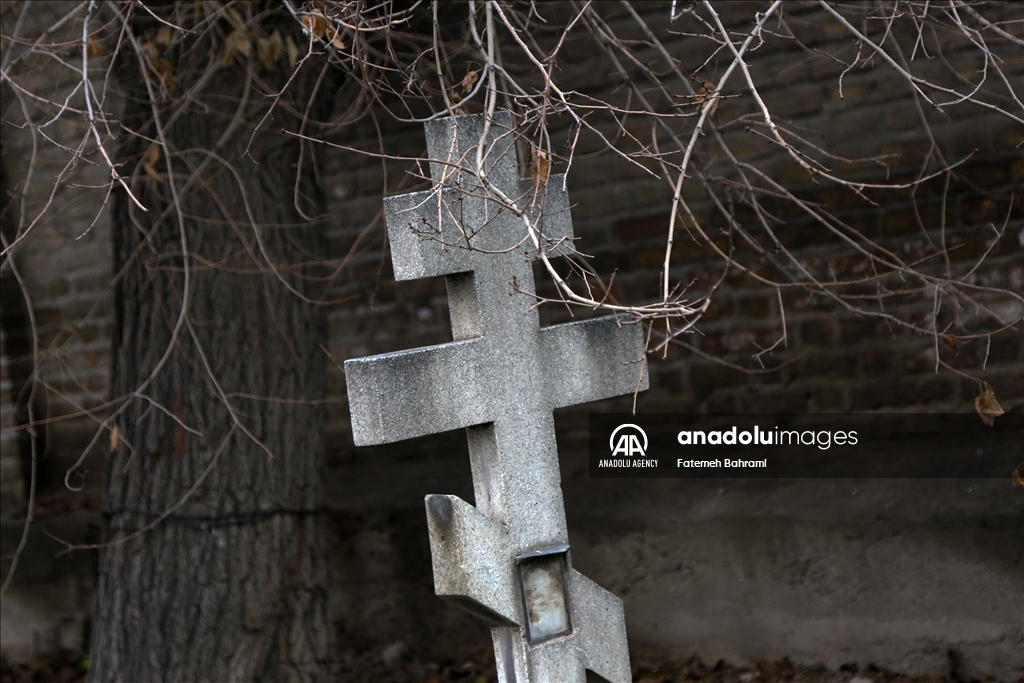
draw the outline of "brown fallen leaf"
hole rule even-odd
[[[467,72],[465,76],[461,82],[461,86],[463,90],[463,93],[468,94],[473,88],[479,77],[479,71],[477,70]]]
[[[943,340],[950,348],[954,350],[955,354],[958,355],[959,351],[956,336],[950,333],[941,335]]]
[[[147,151],[146,156],[143,162],[143,170],[148,176],[160,183],[165,183],[164,177],[156,170],[156,164],[161,158],[161,147],[155,143],[150,145]]]
[[[1016,486],[1020,486],[1024,487],[1024,462],[1015,469],[1012,475],[1012,485]]]
[[[994,423],[994,418],[1001,416],[1005,412],[999,403],[992,389],[987,387],[975,400],[975,408],[982,420],[987,426],[992,427]]]
[[[532,180],[537,187],[544,187],[548,179],[550,172],[550,162],[547,157],[547,153],[538,147],[533,146],[532,150],[530,171]]]

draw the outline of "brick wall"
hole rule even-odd
[[[381,196],[412,190],[411,165],[326,148],[319,150],[331,216],[326,257],[344,265],[330,287],[329,397],[330,499],[338,591],[332,596],[344,645],[353,652],[404,639],[423,652],[441,651],[428,641],[443,633],[446,647],[486,647],[487,635],[457,611],[437,604],[431,589],[421,502],[423,493],[446,492],[472,497],[462,435],[440,435],[385,449],[352,449],[341,363],[348,358],[451,340],[443,279],[395,284],[384,234]],[[1024,345],[1019,332],[959,343],[958,350],[840,309],[834,302],[791,288],[778,293],[734,269],[727,272],[709,248],[679,236],[670,275],[698,296],[723,277],[698,330],[650,361],[651,390],[639,398],[639,410],[712,412],[910,410],[971,412],[978,384],[951,371],[935,372],[935,356],[990,384],[1007,411],[1024,407]],[[769,171],[771,177],[911,262],[929,241],[946,240],[954,267],[988,254],[986,265],[971,276],[978,284],[1024,291],[1024,209],[1019,195],[1024,169],[1017,147],[1024,136],[1020,126],[975,106],[918,112],[906,83],[878,64],[846,74],[840,98],[837,80],[842,67],[826,57],[771,37],[751,61],[765,79],[764,98],[776,115],[790,120],[839,157],[889,155],[887,166],[836,164],[866,180],[912,178],[931,143],[918,121],[926,116],[945,159],[958,160],[977,150],[948,183],[943,176],[914,190],[867,193],[876,206],[849,191],[815,182],[763,138],[734,125],[723,132],[733,149]],[[39,405],[49,418],[40,477],[40,495],[72,500],[78,516],[67,532],[81,539],[103,477],[103,439],[86,460],[85,491],[78,497],[63,490],[63,473],[90,442],[106,399],[111,325],[109,224],[103,204],[104,168],[82,163],[60,182],[66,185],[17,257],[36,318],[47,399]],[[578,247],[604,277],[616,271],[614,295],[628,303],[645,303],[656,293],[671,195],[665,184],[606,154],[576,160],[568,180]],[[780,204],[780,237],[816,272],[841,276],[863,272],[864,262],[824,235],[812,220]],[[4,554],[18,527],[24,467],[12,440],[12,357],[2,358]],[[367,150],[419,157],[425,149],[422,127],[381,119],[358,124],[337,141]],[[557,418],[568,500],[585,500],[579,456],[587,411],[628,406],[621,400],[559,412]],[[609,79],[594,46],[581,42],[569,46],[561,77],[582,89],[607,90]],[[820,14],[796,7],[790,22],[809,50],[830,51],[848,43],[848,37]],[[69,159],[65,153],[43,144],[26,210],[32,216],[51,200],[48,190]],[[3,126],[5,184],[14,189],[25,179],[32,143],[24,131],[10,125]],[[693,182],[685,196],[707,230],[723,227]],[[931,313],[933,300],[924,295],[895,302],[893,311],[923,321]],[[951,45],[945,56],[967,75],[979,66],[964,45]],[[745,27],[755,2],[722,4],[724,19]],[[55,139],[74,145],[85,130],[73,118],[55,125]],[[570,509],[570,532],[599,544],[597,532]],[[757,362],[753,356],[783,334],[779,298],[785,307],[785,343]],[[665,45],[684,59],[694,54],[685,37],[673,37]],[[566,309],[551,304],[540,308],[545,323],[567,319]],[[725,101],[715,120],[723,124],[746,100]],[[91,571],[89,559],[80,554],[67,561],[70,573]],[[1021,314],[1011,303],[996,299],[989,303],[1005,318]],[[1024,78],[1024,58],[1003,65],[1008,74]],[[75,84],[53,82],[52,98],[63,97]],[[88,597],[67,608],[82,623]],[[628,19],[612,16],[612,26],[628,34]],[[587,571],[598,580],[610,572],[596,563]],[[583,136],[579,152],[595,150],[596,140]],[[4,120],[19,120],[5,95]],[[753,264],[756,255],[740,248],[737,260]],[[26,575],[22,594],[42,589]],[[41,541],[35,551],[43,555],[55,549]],[[541,293],[554,291],[538,272]],[[1006,224],[1005,233],[994,243],[995,229]],[[701,163],[721,165],[713,154]]]
[[[738,500],[722,503],[719,490],[692,486],[600,486],[587,479],[583,457],[588,410],[630,409],[625,398],[556,413],[568,517],[576,567],[624,597],[634,649],[653,657],[781,657],[788,651],[808,661],[874,661],[905,670],[944,671],[943,646],[910,626],[882,647],[877,637],[902,618],[926,625],[943,606],[903,593],[873,592],[874,581],[888,571],[931,572],[937,580],[972,586],[974,580],[946,572],[947,558],[932,552],[937,542],[1007,549],[998,569],[972,569],[990,585],[1019,592],[1000,578],[1020,563],[1013,506],[996,484],[988,493],[994,502],[969,514],[987,515],[992,533],[983,540],[940,521],[909,525],[935,500],[965,504],[964,490],[909,484],[905,489],[808,482],[784,490],[741,486]],[[782,291],[788,343],[763,357],[763,370],[752,356],[782,335],[778,293],[733,270],[727,273],[697,331],[650,362],[652,389],[636,403],[640,411],[836,412],[886,410],[971,412],[978,383],[946,370],[937,373],[934,356],[990,384],[1008,411],[1024,406],[1024,345],[1018,333],[948,345],[843,310],[832,301],[797,290]],[[345,632],[354,643],[406,640],[417,652],[451,652],[457,645],[487,647],[487,636],[431,596],[420,496],[441,491],[468,497],[471,490],[462,434],[448,434],[384,448],[352,450],[343,402],[329,408],[337,498],[332,503],[346,549],[336,562],[341,583],[367,597],[346,600]],[[989,268],[974,281],[1021,291],[1024,280],[1024,211],[1013,195],[1024,177],[1016,147],[1024,136],[1020,127],[973,107],[943,115],[925,111],[945,159],[960,159],[978,150],[948,184],[940,177],[914,190],[868,192],[871,203],[844,189],[817,184],[763,139],[734,127],[725,134],[731,145],[770,170],[771,177],[909,261],[921,256],[925,240],[947,240],[954,269],[989,250]],[[378,196],[408,191],[402,163],[380,163],[351,153],[331,156],[328,187],[342,215],[351,218],[329,232],[338,258],[358,242],[353,271],[334,291],[356,297],[332,315],[331,353],[334,360],[449,341],[444,284],[439,280],[395,284],[383,239]],[[890,180],[911,180],[930,144],[905,84],[879,66],[847,74],[840,99],[835,63],[770,41],[751,62],[776,77],[764,92],[767,103],[835,154],[852,158],[886,153]],[[672,194],[662,183],[607,155],[575,161],[568,180],[578,247],[605,278],[616,271],[614,294],[622,301],[641,304],[656,295]],[[788,206],[767,204],[785,219],[777,234],[818,273],[861,274],[866,264]],[[671,275],[698,296],[722,276],[722,263],[709,248],[677,238]],[[967,633],[958,648],[982,672],[995,661],[1009,662],[1020,636],[1005,611],[973,616],[999,632],[1002,645],[986,646]],[[392,154],[417,157],[426,148],[418,127],[383,124],[383,149]],[[802,16],[806,44],[827,51],[847,38],[814,14]],[[598,89],[604,85],[585,45],[583,55],[565,67],[566,77]],[[920,323],[933,311],[930,295],[887,302],[887,309]],[[704,226],[719,228],[708,202],[691,182],[687,199]],[[780,566],[811,568],[822,577],[808,595],[791,587],[807,581]],[[694,573],[733,575],[739,565],[753,584],[693,580]],[[885,176],[879,165],[838,165],[868,182]],[[550,304],[540,309],[545,324],[567,320],[565,308]],[[861,587],[857,597],[836,598],[830,592],[843,582]],[[357,139],[376,152],[378,132],[368,125]],[[342,372],[333,366],[331,392],[344,397]],[[818,639],[842,634],[834,651]],[[540,292],[555,293],[538,268]],[[584,135],[579,156],[598,147]],[[1007,317],[1020,308],[994,301]],[[731,3],[738,22],[749,7]],[[984,605],[994,594],[969,593]],[[992,226],[1007,227],[997,242]],[[728,120],[728,102],[717,119]]]

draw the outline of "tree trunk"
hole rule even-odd
[[[267,64],[256,39],[291,38],[303,53],[306,42],[290,17],[273,8],[258,16],[262,2],[233,5],[245,27],[224,14],[178,40],[138,8],[132,25],[149,63],[145,74],[128,44],[116,65],[126,97],[121,169],[145,213],[121,190],[114,199],[113,222],[116,321],[113,338],[112,393],[118,413],[109,460],[105,541],[113,543],[101,551],[92,643],[91,678],[96,681],[314,681],[329,678],[333,636],[328,606],[328,564],[323,493],[325,316],[322,308],[303,299],[318,299],[315,261],[323,255],[322,226],[301,216],[292,194],[297,181],[305,216],[323,217],[322,195],[313,178],[307,149],[299,179],[300,142],[280,129],[298,130],[303,115],[322,119],[335,90],[310,58],[265,121],[261,121],[293,70],[284,48]],[[176,25],[195,25],[210,8],[202,3],[169,3],[160,10]],[[161,519],[143,534],[133,533]]]

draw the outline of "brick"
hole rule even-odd
[[[712,261],[717,262],[720,258],[713,250],[711,246],[695,231],[690,229],[689,219],[686,219],[685,223],[677,225],[673,247],[671,262],[673,264],[681,263],[685,264],[700,261]],[[666,232],[663,237],[667,236]]]
[[[764,10],[763,4],[749,0],[741,0],[733,2],[724,3],[720,6],[715,6],[716,11],[725,26],[730,29],[747,31],[754,20],[756,14]]]
[[[667,235],[670,219],[669,215],[662,214],[653,216],[623,219],[614,224],[613,229],[615,236],[624,241],[637,241],[658,238],[664,239]]]
[[[949,400],[954,397],[955,381],[947,376],[939,376],[912,382],[893,382],[889,380],[876,380],[852,390],[850,394],[850,406],[852,410],[876,410],[887,407],[921,406]]]
[[[809,393],[800,391],[772,391],[764,394],[742,397],[741,402],[746,412],[757,413],[802,413],[807,412]]]
[[[822,109],[824,99],[822,86],[816,83],[811,84],[792,86],[764,96],[765,103],[774,118],[790,120],[808,116],[816,113]]]
[[[798,338],[801,346],[808,346],[812,345],[821,346],[829,346],[833,344],[835,336],[834,325],[830,319],[821,319],[819,320],[806,320],[799,323],[796,327],[798,331]]]
[[[706,401],[707,412],[712,413],[734,413],[738,411],[738,406],[737,397],[732,393],[726,393],[718,392]]]
[[[1007,156],[1000,154],[989,155],[980,162],[965,164],[962,168],[958,168],[958,177],[950,181],[950,192],[961,196],[980,197],[992,197],[1006,199],[1015,189],[1011,182],[1011,164],[1014,160],[1014,156]]]
[[[84,349],[76,353],[85,367],[101,367],[106,366],[110,359],[110,350],[105,348],[103,349]]]
[[[705,321],[712,321],[721,319],[732,314],[735,309],[732,299],[724,292],[716,292],[713,296],[704,317]]]
[[[49,296],[55,299],[62,297],[70,292],[70,286],[65,278],[58,278],[50,284],[48,289],[49,293]]]
[[[665,253],[665,248],[652,247],[637,249],[634,253],[634,257],[637,264],[640,268],[647,269],[659,269],[664,265]]]
[[[794,378],[835,377],[851,378],[857,376],[857,356],[853,354],[836,354],[810,353],[795,364],[795,369],[789,370]]]
[[[928,346],[904,353],[903,358],[903,370],[908,373],[917,374],[930,372],[934,373],[936,364],[934,350],[933,346]]]
[[[765,295],[758,295],[754,296],[744,296],[737,299],[739,314],[746,317],[750,317],[763,320],[769,318],[775,311],[775,307],[770,299]]]
[[[81,294],[94,295],[108,286],[111,278],[109,272],[76,274],[70,277],[75,292]]]
[[[851,209],[860,209],[870,206],[862,197],[845,186],[839,185],[830,185],[819,190],[819,200],[833,213],[844,210]]]
[[[703,400],[717,390],[747,385],[749,374],[716,363],[702,362],[695,362],[689,369],[690,386],[694,396],[698,400]]]
[[[825,298],[815,294],[801,287],[787,287],[782,289],[782,293],[783,302],[788,316],[795,312],[817,309],[826,309],[830,308],[830,303]]]
[[[659,359],[664,359],[668,361],[675,359],[683,358],[689,356],[689,351],[685,350],[680,344],[670,343],[666,348],[658,352],[657,357]],[[685,337],[681,340],[686,341]]]
[[[892,131],[900,131],[920,125],[920,118],[918,113],[909,100],[885,108],[885,118],[887,130]]]
[[[841,93],[839,88],[838,75],[843,67],[837,64],[835,76],[824,86],[828,99],[827,111],[831,113],[861,106],[866,99],[871,87],[870,83],[863,81],[851,81],[848,74],[843,80]]]
[[[848,38],[847,29],[832,17],[821,13],[814,13],[802,17],[798,20],[792,20],[788,22],[791,29],[802,43],[809,46],[819,46],[825,43],[843,40]]]
[[[646,273],[626,273],[617,276],[616,281],[620,287],[626,301],[649,301],[660,298],[662,285],[656,274]],[[624,264],[619,262],[620,266]]]
[[[61,322],[63,317],[59,309],[46,307],[44,308],[38,308],[35,312],[36,324],[41,328],[56,324]]]
[[[888,156],[890,160],[895,159],[900,159],[919,163],[929,151],[931,143],[927,135],[919,127],[914,130],[904,133],[898,137],[891,138],[882,143],[870,148],[870,153],[881,156]],[[884,126],[889,117],[887,113],[890,108],[880,108],[881,117],[879,123]]]
[[[810,63],[810,77],[817,81],[823,80],[828,82],[828,87],[838,95],[838,77],[848,68],[848,61],[852,61],[852,54],[848,60],[846,54],[839,54],[837,59],[827,55],[816,56]],[[848,84],[844,81],[844,95],[846,95],[847,87],[857,90],[864,87],[856,83]]]
[[[77,331],[79,337],[83,342],[88,343],[92,342],[98,339],[99,335],[99,331],[95,325],[87,325],[80,328]]]
[[[951,122],[942,128],[940,135],[948,140],[947,148],[943,150],[944,154],[954,157],[966,156],[976,150],[987,152],[993,149],[993,139],[985,117],[975,121],[968,120]],[[958,108],[954,107],[947,111],[956,112]]]
[[[625,261],[621,250],[603,248],[589,251],[591,257],[588,261],[591,267],[598,275],[607,280],[615,271],[624,269],[627,265]],[[615,283],[621,286],[620,278],[616,277]]]
[[[973,224],[994,222],[1000,219],[1007,214],[1005,210],[1001,211],[999,204],[995,199],[988,197],[978,197],[965,200],[962,204],[961,214],[963,222],[969,225]]]
[[[768,172],[774,181],[779,184],[790,189],[794,189],[806,186],[812,185],[813,181],[810,173],[790,158],[785,158],[776,163]]]
[[[758,338],[754,331],[744,328],[731,330],[722,334],[722,344],[726,350],[734,353],[739,352],[752,352],[754,348],[753,344]]]
[[[776,151],[769,141],[747,129],[739,132],[727,134],[724,139],[731,152],[741,161],[750,161],[762,158]]]
[[[830,275],[834,273],[839,279],[858,279],[858,276],[871,275],[871,259],[858,252],[852,252],[833,257],[829,262],[830,267],[828,271]],[[874,285],[851,285],[843,289],[844,294],[872,294],[876,291]]]
[[[652,386],[659,390],[665,391],[671,393],[679,393],[682,388],[682,375],[680,369],[676,368],[658,368],[656,365],[651,367]]]
[[[879,336],[883,328],[883,324],[878,319],[857,317],[841,321],[839,328],[840,332],[840,341],[843,346],[851,346],[876,340]]]
[[[926,230],[932,230],[937,228],[941,225],[942,215],[940,205],[929,204],[924,206],[918,206],[915,213],[915,207],[910,206],[897,210],[886,212],[883,222],[884,234],[888,236],[893,236],[920,233],[922,227]]]
[[[983,339],[977,340],[974,345],[973,352],[979,361],[985,360],[986,353],[988,365],[1007,364],[1024,361],[1024,341],[1019,333],[1015,333],[1012,329],[992,336],[989,344]]]
[[[1015,183],[1020,183],[1024,182],[1024,159],[1016,159],[1010,166],[1010,176]]]
[[[890,349],[880,351],[870,351],[860,355],[861,370],[864,377],[873,377],[887,375],[891,372],[894,362],[894,352]],[[891,375],[888,376],[892,379]]]
[[[845,393],[841,388],[833,386],[829,386],[816,389],[811,400],[812,409],[828,411],[845,409],[846,405]]]

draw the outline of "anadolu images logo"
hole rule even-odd
[[[612,456],[621,455],[628,456],[645,456],[648,445],[648,437],[642,428],[634,424],[622,424],[612,432],[609,442]],[[622,430],[628,430],[621,434]]]

